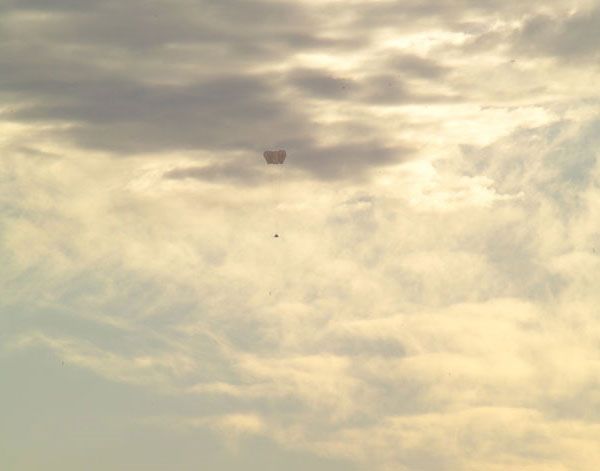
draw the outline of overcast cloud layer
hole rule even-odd
[[[5,0],[0,5],[0,456],[2,470],[176,470],[595,471],[600,468],[600,163],[599,64],[600,5],[597,1],[427,0],[384,1],[144,0]],[[264,164],[264,149],[287,149],[287,161],[279,175]]]

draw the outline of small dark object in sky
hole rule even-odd
[[[275,235],[272,237],[277,238],[280,236],[278,234],[273,234]]]

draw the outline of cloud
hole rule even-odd
[[[268,457],[281,455],[287,470],[292,450],[303,464],[317,456],[371,470],[512,470],[595,469],[597,462],[598,325],[600,233],[597,91],[590,42],[595,9],[567,11],[562,2],[317,2],[216,1],[190,2],[88,2],[24,0],[2,3],[0,54],[0,152],[4,159],[0,172],[0,360],[14,362],[14,370],[30,378],[27,355],[63,362],[75,385],[96,377],[152,405],[114,418],[116,429],[129,420],[153,426],[139,431],[145,444],[161,436],[156,428],[196,444],[207,430],[241,449],[248,443],[269,442]],[[285,147],[288,156],[277,187],[270,182],[262,151]],[[189,467],[215,467],[209,457],[196,453]],[[24,427],[17,413],[6,430]],[[103,418],[110,403],[98,403]]]
[[[72,83],[58,82],[51,80],[13,83],[11,87],[29,95],[31,100],[37,95],[42,100],[41,104],[24,107],[12,113],[11,118],[24,122],[60,122],[75,123],[64,133],[86,147],[117,152],[141,152],[200,148],[261,149],[261,144],[270,142],[275,128],[280,142],[295,137],[304,126],[301,119],[280,100],[272,95],[266,79],[236,76],[213,78],[190,86],[146,86],[130,81],[93,79]]]
[[[302,158],[295,160],[290,159],[290,163],[310,172],[319,177],[326,179],[359,177],[365,173],[374,172],[387,165],[397,164],[409,159],[412,151],[408,146],[400,146],[394,147],[374,142],[347,143],[328,146],[300,145],[291,149]],[[292,151],[289,155],[293,158]]]
[[[193,179],[210,182],[230,182],[235,184],[248,185],[267,184],[267,178],[254,166],[243,166],[236,162],[231,163],[210,165],[201,167],[196,166],[192,167],[184,167],[176,168],[165,173],[165,178],[169,179],[178,180]]]
[[[427,79],[437,79],[442,77],[449,72],[448,68],[441,65],[435,61],[424,58],[417,55],[409,54],[399,54],[390,60],[390,65],[402,74]]]
[[[328,99],[341,99],[348,96],[348,94],[353,87],[352,81],[341,78],[333,77],[326,73],[318,70],[296,70],[291,74],[290,79],[291,83],[316,97],[320,97]]]
[[[583,9],[570,14],[561,14],[557,15],[545,14],[534,15],[526,20],[515,38],[516,49],[530,54],[545,55],[567,61],[579,61],[596,57],[598,53],[596,45],[598,41],[598,26],[600,22],[600,10],[596,7]]]
[[[336,47],[337,36],[319,37],[318,27],[313,38],[305,33],[310,15],[300,6],[255,2],[250,12],[265,21],[246,24],[243,29],[236,27],[241,18],[227,14],[227,6],[208,2],[202,15],[189,5],[183,3],[167,9],[161,2],[151,8],[132,2],[116,5],[93,4],[90,11],[73,10],[69,3],[56,5],[55,14],[42,14],[48,8],[39,2],[9,6],[5,21],[8,37],[25,28],[30,32],[27,41],[4,43],[0,56],[3,71],[0,90],[11,106],[3,113],[8,120],[26,125],[51,127],[54,138],[96,151],[106,151],[123,156],[134,154],[183,151],[231,151],[258,152],[274,146],[308,151],[300,165],[313,174],[330,178],[345,178],[340,159],[348,153],[348,145],[330,146],[320,142],[319,134],[329,126],[322,123],[319,114],[309,114],[289,97],[278,82],[280,74],[256,69],[277,65],[277,53],[289,58],[305,49]],[[331,98],[336,95],[327,78],[296,71],[293,80],[299,85]],[[191,66],[211,51],[223,51],[213,67],[196,74]],[[236,166],[219,169],[226,179],[235,179]],[[280,22],[291,17],[295,18],[292,26],[283,29]],[[361,148],[349,160],[356,163],[366,151]],[[209,16],[219,28],[203,26]],[[153,49],[141,59],[138,48]],[[378,148],[379,155],[390,155],[390,150]],[[355,171],[365,166],[354,164]],[[232,69],[234,61],[241,66]],[[245,39],[252,34],[253,42]]]

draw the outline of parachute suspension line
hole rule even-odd
[[[271,213],[271,231],[273,237],[279,237],[279,223],[278,210],[277,206],[279,202],[280,193],[278,185],[279,175],[279,167],[273,165],[268,168],[269,174],[270,185],[270,189],[271,194],[269,206]]]
[[[281,226],[281,215],[280,206],[282,199],[282,194],[283,194],[281,189],[282,183],[283,165],[276,165],[275,168],[275,204],[274,208],[275,214],[275,230],[274,235],[278,237],[280,236]]]
[[[267,166],[267,170],[270,188],[271,200],[268,204],[268,209],[270,212],[268,219],[271,225],[270,229],[271,233],[270,236],[274,244],[265,256],[265,261],[269,260],[268,265],[269,265],[268,272],[272,277],[269,284],[269,295],[275,304],[280,299],[284,291],[284,287],[286,276],[285,263],[283,259],[284,255],[284,246],[279,242],[281,235],[279,231],[281,230],[280,224],[279,205],[281,200],[282,168],[287,153],[283,150],[268,151],[263,153]]]

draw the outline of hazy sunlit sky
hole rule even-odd
[[[0,469],[12,471],[149,470],[280,471],[598,471],[600,461],[600,2],[580,0],[281,0],[0,0]],[[277,175],[261,156],[266,149],[286,149],[287,159]]]

